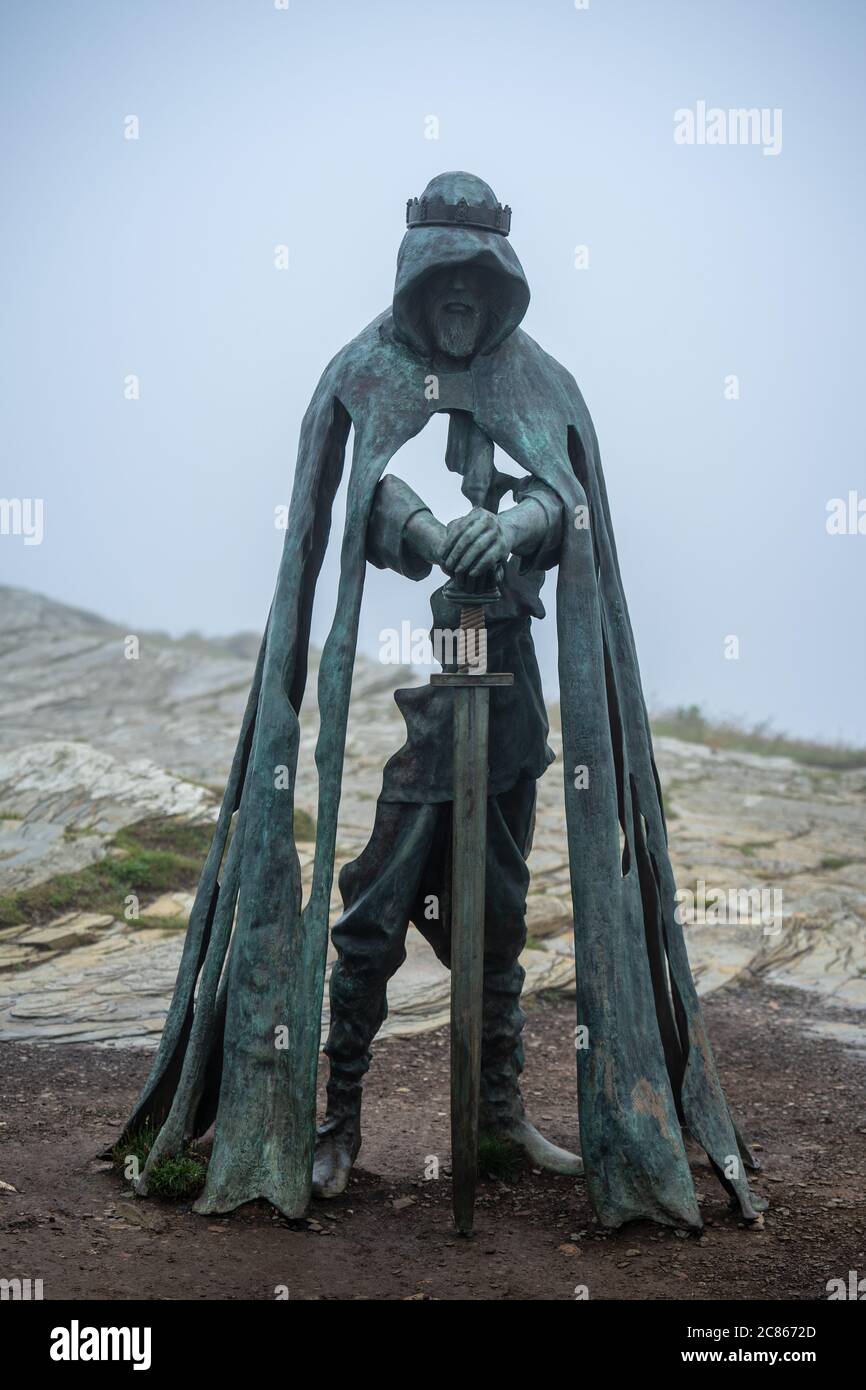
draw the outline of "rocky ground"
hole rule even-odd
[[[0,1238],[4,1274],[42,1279],[46,1299],[321,1299],[646,1300],[667,1299],[826,1300],[828,1280],[866,1273],[866,1127],[862,1110],[863,1062],[834,1040],[803,1037],[803,1023],[822,1019],[825,1006],[820,996],[762,986],[734,986],[717,991],[706,1001],[708,1020],[728,1097],[765,1166],[754,1185],[772,1201],[761,1230],[744,1228],[697,1149],[691,1157],[705,1228],[701,1238],[639,1222],[609,1234],[594,1226],[582,1183],[521,1170],[480,1182],[475,1236],[460,1239],[451,1226],[448,1168],[448,1045],[445,1030],[378,1042],[366,1090],[365,1141],[348,1194],[335,1202],[314,1203],[308,1222],[288,1223],[260,1203],[218,1220],[195,1216],[186,1202],[134,1199],[114,1172],[95,1156],[115,1137],[148,1065],[140,1050],[8,1043],[4,1051],[0,1172],[20,1190],[0,1194]],[[573,1146],[577,1140],[573,1097],[572,1008],[567,1002],[538,996],[528,1011],[525,1093],[532,1115],[551,1137]]]
[[[124,1114],[149,1059],[131,1052],[154,1047],[171,991],[200,855],[232,753],[258,643],[248,633],[221,642],[133,633],[21,590],[0,589],[0,1040],[7,1042],[0,1177],[20,1190],[0,1199],[26,1255],[50,1230],[69,1231],[67,1272],[80,1266],[80,1291],[91,1288],[109,1248],[119,1290],[125,1268],[155,1293],[166,1270],[180,1258],[174,1236],[182,1232],[201,1263],[177,1271],[182,1285],[216,1297],[205,1254],[226,1224],[206,1227],[176,1209],[160,1213],[157,1232],[106,1213],[119,1196],[115,1178],[92,1167],[92,1155]],[[728,1273],[735,1297],[818,1295],[824,1264],[849,1259],[843,1233],[863,1232],[849,1212],[848,1151],[860,1153],[866,1033],[866,771],[834,771],[663,738],[656,741],[677,881],[686,890],[687,938],[692,964],[743,1106],[773,1147],[767,1182],[785,1184],[786,1198],[764,1235],[752,1234],[741,1278],[737,1268],[742,1233],[719,1211],[709,1243],[734,1240]],[[364,1296],[387,1271],[382,1263],[353,1268],[381,1221],[394,1238],[386,1297],[511,1289],[511,1296],[566,1297],[570,1270],[587,1261],[599,1296],[671,1296],[642,1292],[642,1271],[669,1269],[700,1288],[703,1246],[644,1232],[638,1257],[619,1238],[593,1236],[580,1194],[526,1174],[507,1193],[494,1184],[485,1195],[489,1212],[510,1222],[490,1236],[492,1255],[471,1268],[447,1234],[447,1183],[430,1185],[418,1177],[417,1143],[444,1147],[441,1115],[420,1102],[430,1086],[445,1105],[442,1026],[447,1016],[448,978],[417,933],[410,930],[409,957],[390,990],[391,1009],[371,1095],[369,1134],[355,1204],[321,1220],[322,1231],[287,1231],[262,1212],[238,1217],[254,1250],[275,1239],[273,1271],[289,1249],[296,1296],[316,1296],[334,1286]],[[573,979],[561,775],[555,766],[541,782],[528,917],[527,994],[549,1000],[532,1017],[537,1066],[533,1093],[561,1139],[573,1138],[573,1063],[566,1024]],[[361,659],[356,669],[338,842],[340,863],[356,855],[370,831],[382,764],[405,734],[390,692],[421,677]],[[314,669],[303,714],[298,799],[308,829],[316,813],[314,747],[317,730]],[[237,1267],[213,1266],[229,1294],[248,1297],[255,1273],[241,1259]],[[72,1195],[50,1214],[62,1170]],[[302,840],[299,855],[308,882],[313,846]],[[420,1280],[432,1248],[437,1250],[427,1289]],[[800,1241],[796,1270],[782,1247]],[[410,1091],[393,1086],[405,1071]]]
[[[247,692],[258,640],[248,633],[221,642],[126,633],[101,619],[24,591],[0,588],[0,895],[38,887],[127,851],[115,843],[119,831],[149,818],[171,818],[206,827],[215,814]],[[692,890],[702,882],[709,902],[714,892],[765,893],[767,911],[780,904],[781,920],[727,920],[689,927],[686,938],[701,991],[750,975],[818,991],[841,1004],[866,1006],[866,770],[837,772],[662,738],[656,741],[678,884]],[[91,904],[4,925],[0,901],[0,1038],[91,1041],[152,1047],[158,1035],[177,965],[192,885],[150,891],[147,879],[133,886],[141,915],[131,918],[120,890],[96,912]],[[404,740],[404,726],[391,694],[419,675],[361,659],[356,667],[338,840],[338,864],[356,856],[369,834],[384,761]],[[559,768],[541,780],[528,915],[527,992],[567,985],[572,979],[568,877]],[[408,961],[393,984],[387,1032],[399,1036],[439,1025],[447,1018],[447,975],[412,929]],[[315,667],[305,701],[297,796],[302,811],[315,818]],[[312,872],[312,845],[301,843],[300,856],[307,885]],[[857,1026],[838,1016],[839,1036],[866,1038]]]

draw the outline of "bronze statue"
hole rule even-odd
[[[677,918],[661,796],[594,429],[574,379],[520,328],[530,292],[509,238],[511,216],[483,180],[448,172],[409,203],[392,304],[328,364],[303,421],[284,558],[216,834],[204,871],[158,1056],[126,1132],[149,1121],[160,1129],[138,1187],[145,1192],[151,1165],[215,1123],[214,1147],[199,1211],[225,1211],[263,1197],[289,1216],[303,1215],[313,1187],[323,1197],[342,1192],[360,1143],[360,1097],[371,1041],[386,1013],[386,981],[403,960],[406,925],[412,919],[447,963],[460,923],[467,970],[483,991],[483,1018],[458,1021],[458,1041],[480,1026],[480,1121],[503,1131],[538,1164],[575,1174],[581,1160],[547,1143],[525,1117],[519,1086],[524,915],[536,782],[550,762],[545,712],[530,632],[545,571],[558,565],[556,596],[565,794],[574,914],[580,1139],[588,1193],[600,1222],[611,1227],[642,1217],[693,1229],[702,1225],[683,1138],[693,1135],[748,1221],[764,1204],[751,1194],[744,1170],[754,1162],[735,1129],[717,1076]],[[397,693],[409,738],[386,766],[371,842],[340,877],[345,909],[332,934],[340,956],[332,975],[328,1114],[316,1137],[315,1086],[335,839],[351,677],[365,569],[370,561],[416,579],[438,564],[448,582],[432,599],[435,629],[485,632],[486,663],[458,662],[428,685]],[[321,659],[318,834],[312,891],[303,908],[293,832],[293,789],[312,606],[350,426],[355,431],[336,616]],[[394,454],[439,411],[450,415],[447,465],[460,473],[472,510],[444,526],[402,481],[384,473]],[[483,944],[477,931],[479,874],[457,904],[451,879],[452,823],[459,856],[468,835],[485,849]],[[462,729],[477,760],[488,707],[492,738],[482,816],[451,750]],[[494,449],[518,466],[516,476],[495,466]],[[462,1072],[471,1110],[474,1062]],[[464,1161],[471,1148],[471,1123],[460,1140]],[[480,684],[488,671],[511,679]],[[435,898],[439,917],[422,909]]]

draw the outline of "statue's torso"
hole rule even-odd
[[[514,558],[507,565],[499,601],[487,609],[487,668],[491,671],[509,671],[515,676],[513,686],[491,689],[489,755],[489,795],[498,795],[510,789],[522,777],[540,778],[555,756],[547,744],[548,722],[531,630],[531,618],[545,616],[539,593],[545,576],[540,569],[521,574]],[[407,742],[385,765],[381,795],[382,800],[430,803],[452,800],[452,691],[426,684],[394,693],[407,725]],[[444,585],[431,596],[433,623],[431,638],[436,648],[435,632],[459,629],[460,611],[443,597]]]

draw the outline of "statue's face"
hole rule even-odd
[[[477,350],[482,340],[488,322],[487,279],[484,272],[473,266],[457,266],[437,272],[429,278],[424,287],[424,306],[427,323],[437,349],[448,356],[458,359],[471,357]]]

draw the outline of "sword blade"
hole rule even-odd
[[[451,1117],[453,1212],[457,1230],[464,1235],[472,1232],[477,1169],[478,1126],[481,1064],[487,811],[489,687],[462,685],[454,689],[454,789],[452,838],[453,876],[451,919]]]

